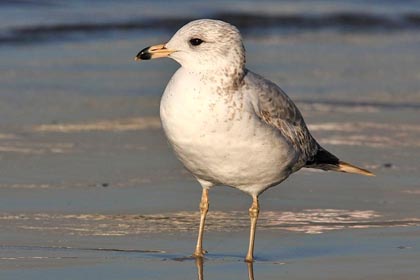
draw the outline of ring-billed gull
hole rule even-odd
[[[181,65],[169,82],[162,97],[160,107],[160,115],[164,131],[176,155],[202,186],[202,196],[200,206],[201,216],[197,244],[194,256],[202,257],[205,252],[202,248],[203,233],[206,216],[209,208],[208,190],[215,185],[231,186],[251,195],[253,200],[249,213],[251,221],[249,246],[245,261],[253,262],[253,256],[255,232],[259,209],[258,196],[267,189],[282,182],[290,175],[303,167],[369,175],[374,175],[370,172],[342,161],[319,145],[309,132],[301,114],[293,102],[277,85],[245,68],[245,51],[240,33],[237,28],[230,24],[219,20],[201,19],[186,24],[165,44],[148,47],[139,52],[135,60],[146,60],[164,57],[170,57]]]

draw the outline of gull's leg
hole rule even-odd
[[[209,208],[208,195],[208,189],[207,188],[203,188],[201,201],[200,206],[200,223],[198,236],[196,248],[194,253],[193,256],[198,257],[203,257],[205,252],[202,247],[203,235],[206,216],[207,213]]]
[[[251,207],[249,210],[249,214],[251,222],[250,233],[250,237],[248,253],[247,253],[245,261],[248,262],[253,262],[254,258],[253,255],[256,226],[259,213],[259,205],[258,198],[257,196],[253,196],[253,202]]]

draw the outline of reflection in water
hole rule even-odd
[[[248,274],[249,280],[254,280],[254,274],[253,267],[253,263],[247,262],[246,262],[248,269]]]
[[[195,260],[196,265],[197,269],[198,280],[204,280],[204,259],[201,257],[197,257]],[[248,270],[248,279],[250,280],[254,280],[253,263],[247,262],[245,262],[247,266]]]
[[[204,262],[202,257],[199,257],[195,259],[196,266],[197,268],[198,280],[201,280],[205,279],[203,277],[203,262]]]

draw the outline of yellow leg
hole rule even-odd
[[[248,262],[253,262],[254,258],[253,255],[256,226],[259,213],[259,205],[258,198],[257,196],[253,196],[253,202],[251,207],[249,210],[249,214],[251,222],[250,233],[250,237],[248,253],[247,253],[245,261]]]
[[[208,193],[208,189],[204,188],[203,189],[202,196],[200,206],[200,223],[198,236],[196,248],[194,253],[193,256],[198,257],[203,257],[205,252],[202,247],[203,236],[205,223],[206,215],[208,211],[209,207]]]

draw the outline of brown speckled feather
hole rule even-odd
[[[310,133],[298,108],[282,89],[275,84],[254,73],[247,71],[244,81],[244,86],[252,87],[257,99],[255,110],[256,114],[266,123],[279,131],[283,136],[295,149],[298,155],[298,160],[292,168],[293,173],[303,167],[321,169],[326,171],[331,170],[340,172],[353,173],[370,176],[374,175],[369,171],[339,160],[337,157],[319,145]]]
[[[312,160],[317,153],[320,146],[317,143],[310,133],[299,110],[293,102],[280,87],[258,75],[249,71],[246,76],[245,83],[253,83],[252,87],[257,98],[257,102],[255,110],[257,115],[265,122],[279,131],[296,150],[299,156],[298,163],[295,169],[299,169],[304,166],[307,162]]]

